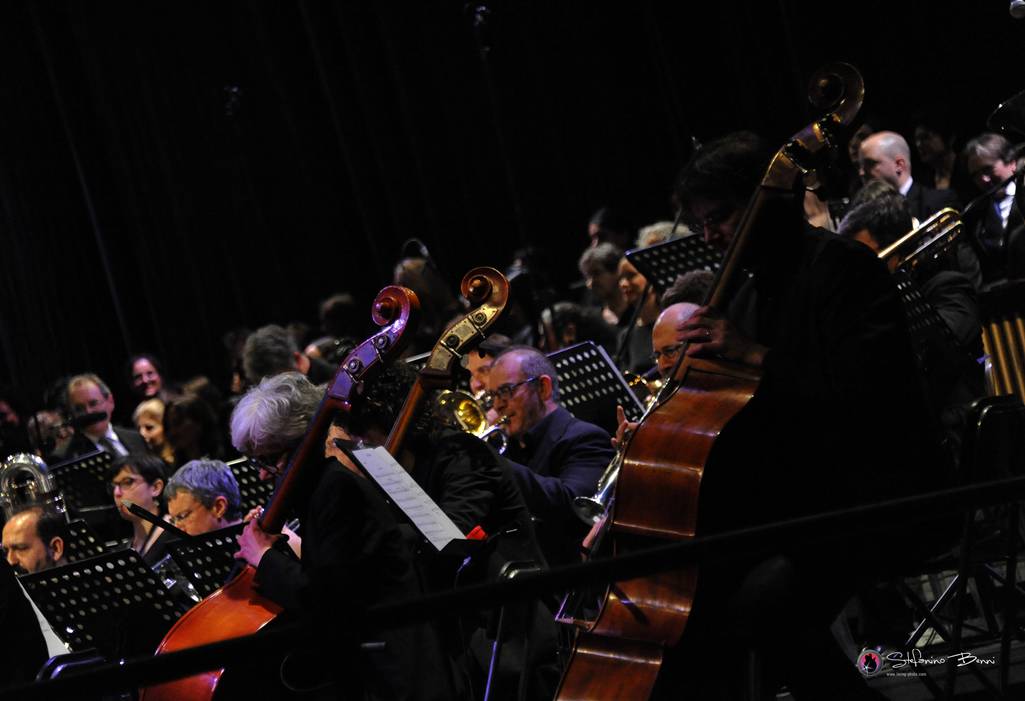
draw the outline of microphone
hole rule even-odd
[[[168,522],[154,515],[127,499],[122,499],[122,504],[133,514],[149,522],[153,525],[161,528],[173,534],[182,539],[190,539],[192,536]]]
[[[1021,19],[1025,18],[1025,0],[1011,0],[1009,7],[1009,14],[1015,19]]]
[[[77,415],[72,417],[60,425],[62,427],[71,427],[77,429],[82,429],[97,423],[108,418],[107,412],[99,411]]]

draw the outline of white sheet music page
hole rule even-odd
[[[440,551],[451,541],[463,539],[464,535],[452,521],[415,481],[409,473],[381,446],[370,449],[361,449],[353,451],[353,455],[366,472],[386,493],[421,533]]]

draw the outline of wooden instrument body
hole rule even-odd
[[[761,375],[753,368],[725,362],[687,359],[678,371],[679,388],[639,426],[625,455],[616,491],[611,528],[614,552],[619,552],[638,536],[666,541],[695,537],[698,495],[705,466],[721,430],[752,399]],[[644,699],[649,697],[657,676],[665,647],[677,643],[687,623],[697,584],[697,566],[692,566],[611,585],[598,617],[581,632],[557,696],[560,701],[598,701],[628,698]]]
[[[203,601],[203,606],[194,606],[178,620],[161,643],[156,652],[161,654],[247,635],[262,629],[282,612],[282,607],[256,593],[253,584],[255,569],[247,565],[237,577]],[[207,699],[212,698],[225,669],[216,669],[201,674],[146,688],[140,689],[140,701],[178,701],[182,699]],[[178,634],[187,629],[188,635]]]

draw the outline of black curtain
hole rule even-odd
[[[1022,31],[1000,3],[864,3],[832,7],[850,13],[843,23],[824,24],[821,3],[495,2],[88,2],[35,3],[16,0],[0,5],[0,128],[0,382],[15,385],[34,404],[43,385],[60,375],[92,369],[119,385],[128,354],[147,350],[163,358],[175,378],[207,373],[223,384],[227,367],[219,337],[232,327],[315,320],[317,301],[340,289],[354,292],[364,308],[390,277],[402,240],[421,237],[453,285],[473,265],[507,266],[515,249],[528,244],[543,249],[556,282],[572,282],[589,214],[602,204],[620,207],[638,225],[670,217],[671,180],[690,152],[692,142],[746,126],[780,141],[812,117],[805,100],[806,79],[821,62],[838,58],[854,62],[865,74],[870,107],[889,127],[907,129],[906,116],[919,101],[943,99],[973,134],[999,100],[1024,87],[1015,52]]]

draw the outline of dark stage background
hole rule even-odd
[[[128,353],[149,350],[164,359],[174,378],[206,373],[223,383],[225,372],[220,336],[231,327],[315,319],[317,301],[338,289],[355,292],[364,306],[389,279],[403,239],[420,236],[454,284],[474,264],[507,265],[515,248],[528,243],[545,248],[558,281],[571,283],[590,213],[605,203],[623,208],[639,225],[670,217],[669,190],[692,142],[746,126],[780,141],[812,118],[805,101],[806,78],[824,61],[841,58],[857,65],[866,77],[868,110],[884,126],[906,131],[908,113],[922,102],[941,103],[971,137],[1000,100],[1025,87],[1020,67],[1024,25],[1009,18],[1006,2],[700,3],[489,2],[486,23],[475,31],[472,12],[461,2],[29,2],[14,0],[0,4],[0,256],[0,382],[14,384],[33,405],[43,385],[59,375],[90,369],[119,382]]]

